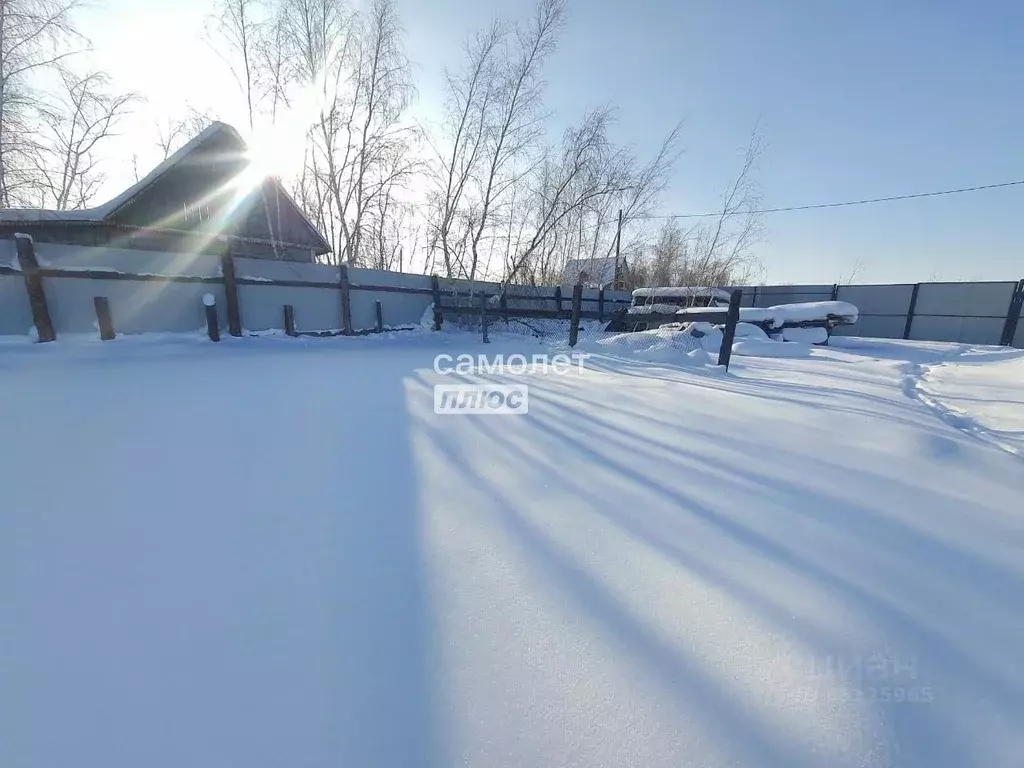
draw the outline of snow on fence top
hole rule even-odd
[[[841,301],[820,301],[779,305],[767,308],[774,313],[776,326],[788,322],[793,323],[819,320],[836,319],[842,320],[849,324],[855,323],[859,315],[859,310],[855,305]]]
[[[679,306],[674,304],[654,303],[628,307],[627,314],[630,315],[663,314],[674,314],[679,310]]]
[[[718,288],[707,287],[677,286],[670,287],[641,288],[634,290],[632,294],[633,298],[674,298],[685,299],[698,297],[703,298],[708,297],[725,301],[730,300],[730,293]]]
[[[855,305],[840,301],[823,301],[777,305],[765,308],[739,308],[739,320],[745,322],[763,324],[776,328],[789,324],[820,322],[832,325],[848,325],[856,322],[860,312]],[[698,315],[705,316],[710,312],[720,311],[724,319],[726,308],[687,308],[675,311],[675,316]]]

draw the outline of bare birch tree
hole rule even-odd
[[[279,113],[290,105],[290,87],[295,77],[295,66],[290,56],[288,20],[284,6],[278,5],[272,9],[270,17],[261,25],[255,47],[255,74],[262,99],[271,125],[276,124]]]
[[[168,117],[157,123],[155,143],[161,154],[161,161],[166,159],[175,151],[199,134],[213,122],[217,119],[215,115],[189,107],[181,118]]]
[[[342,217],[347,233],[346,251],[349,263],[358,264],[364,217],[369,207],[377,202],[379,196],[391,193],[415,167],[407,156],[411,137],[410,129],[402,124],[401,119],[412,95],[408,60],[403,50],[402,31],[393,0],[373,0],[361,37],[352,82],[359,119],[355,155],[348,179],[350,211],[346,206],[347,217]]]
[[[497,95],[496,49],[505,36],[502,25],[495,20],[488,29],[474,36],[466,46],[466,64],[463,70],[455,73],[446,72],[447,96],[445,106],[445,116],[441,129],[446,146],[436,150],[436,158],[431,175],[432,240],[430,250],[432,254],[440,249],[447,278],[454,276],[452,233],[469,184],[477,170],[486,137],[491,106]]]
[[[758,212],[763,206],[763,196],[756,178],[757,167],[764,150],[764,145],[756,125],[751,134],[739,172],[727,185],[722,195],[720,209],[710,224],[698,223],[689,230],[686,237],[690,245],[690,261],[687,267],[691,280],[702,280],[701,285],[723,285],[748,281],[760,267],[752,248],[764,237],[763,216]]]
[[[32,158],[39,176],[39,183],[47,197],[46,203],[59,210],[86,207],[106,177],[98,167],[97,148],[113,137],[118,123],[137,99],[136,94],[120,94],[111,92],[109,78],[103,73],[94,71],[81,77],[64,68],[59,72],[62,90],[52,105],[42,109],[40,116],[43,129],[42,141],[38,152]]]
[[[528,270],[532,259],[552,241],[556,243],[565,230],[560,231],[561,224],[603,197],[623,193],[630,184],[628,153],[614,147],[607,138],[607,130],[612,117],[611,109],[600,109],[588,113],[579,126],[565,131],[559,155],[545,162],[541,178],[527,212],[529,226],[528,233],[516,245],[506,266],[503,282],[510,282],[520,273]]]
[[[210,19],[211,45],[227,65],[245,99],[250,131],[255,127],[255,118],[258,105],[258,93],[255,70],[260,42],[260,23],[257,18],[258,10],[257,0],[219,0],[215,13]]]
[[[37,77],[76,52],[71,43],[78,37],[71,20],[71,12],[78,4],[77,0],[0,0],[0,207],[39,203],[38,176],[36,172],[39,144],[36,134],[36,107],[43,99]]]
[[[636,285],[726,286],[749,282],[760,268],[753,249],[763,236],[762,195],[755,176],[758,162],[763,152],[763,144],[756,126],[749,140],[739,172],[727,185],[721,197],[720,209],[709,221],[699,221],[687,229],[681,228],[677,221],[670,219],[663,225],[654,244],[634,267],[631,281]]]
[[[483,173],[479,181],[480,191],[479,209],[473,218],[470,239],[470,266],[463,270],[471,280],[475,279],[480,262],[480,243],[504,194],[519,181],[521,170],[516,163],[543,135],[544,127],[541,113],[543,92],[543,66],[555,48],[566,17],[566,0],[540,0],[528,27],[516,30],[517,55],[506,61],[499,76],[496,117],[494,124],[488,127]]]

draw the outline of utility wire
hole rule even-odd
[[[1024,185],[1024,180],[1015,181],[946,190],[903,195],[829,203],[763,209],[741,212],[747,214],[765,214],[785,212],[844,207],[940,196]],[[634,217],[640,219],[671,219],[717,217],[724,215],[720,211],[707,213],[651,215]]]

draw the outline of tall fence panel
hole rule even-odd
[[[353,268],[349,272],[352,289],[352,315],[353,327],[358,330],[374,329],[376,322],[375,301],[381,300],[384,326],[389,327],[419,323],[432,300],[430,276]]]
[[[834,287],[831,283],[827,285],[792,285],[743,287],[744,296],[751,291],[751,303],[745,306],[766,307],[780,304],[822,301],[831,300]]]
[[[100,269],[145,275],[192,276],[218,277],[221,271],[219,257],[209,254],[179,253],[78,246],[40,242],[35,242],[35,250],[41,269],[51,268],[69,271],[86,271]]]
[[[95,297],[106,296],[118,333],[163,332],[194,332],[205,328],[202,295],[215,294],[224,326],[226,297],[221,260],[218,255],[158,252],[39,243],[34,244],[47,301],[57,335],[68,333],[97,333]],[[836,330],[840,334],[987,344],[1009,343],[1024,348],[1024,324],[1012,322],[1024,296],[1024,282],[977,282],[868,285],[781,285],[744,287],[743,306],[765,307],[785,303],[838,299],[858,306],[861,315],[856,325]],[[242,328],[251,332],[284,328],[284,305],[291,305],[299,332],[337,332],[342,326],[342,286],[338,266],[234,257]],[[349,300],[353,331],[369,331],[377,328],[377,303],[386,328],[420,323],[434,299],[430,276],[353,268],[348,270]],[[480,294],[505,297],[504,302],[490,301],[492,317],[499,318],[503,308],[525,312],[569,312],[573,287],[502,285],[493,281],[438,280],[442,306],[477,310]],[[12,240],[0,240],[0,335],[25,335],[34,325],[25,282]],[[630,292],[589,289],[582,290],[582,316],[595,318],[600,308],[605,318],[630,302]]]
[[[1017,283],[1007,282],[980,282],[976,283],[921,283],[909,336],[916,340],[927,340],[985,344],[999,344],[1010,301]]]
[[[157,279],[134,280],[130,279],[66,278],[60,279],[48,278],[45,282],[45,289],[54,326],[58,336],[65,333],[98,333],[94,302],[95,296],[104,296],[108,298],[115,329],[119,333],[174,332],[190,332],[202,330],[206,325],[202,298],[205,293],[213,293],[219,308],[224,308],[225,298],[223,286],[217,283],[181,282]]]
[[[907,317],[914,291],[914,284],[894,284],[892,285],[839,285],[836,294],[837,300],[849,302],[859,308],[859,318],[857,324],[836,329],[835,334],[900,339],[904,334]]]
[[[293,306],[295,326],[298,331],[336,330],[341,328],[341,311],[338,268],[322,265],[244,258],[235,258],[236,273],[239,281],[239,304],[243,327],[251,332],[283,328],[283,306],[287,304]]]
[[[25,280],[19,272],[12,269],[10,274],[0,274],[0,335],[24,335],[34,328],[33,318],[25,286]]]

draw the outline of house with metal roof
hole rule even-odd
[[[214,253],[229,245],[233,254],[246,257],[311,262],[332,249],[326,240],[286,191],[277,178],[260,174],[239,133],[230,126],[216,121],[135,184],[110,201],[95,208],[65,211],[30,209],[0,209],[0,238],[9,238],[19,232],[30,234],[37,242],[155,251]]]
[[[563,285],[570,285],[581,284],[585,287],[594,288],[616,288],[620,286],[625,272],[625,259],[612,256],[607,258],[603,257],[578,259],[571,259],[567,261],[563,274]]]

